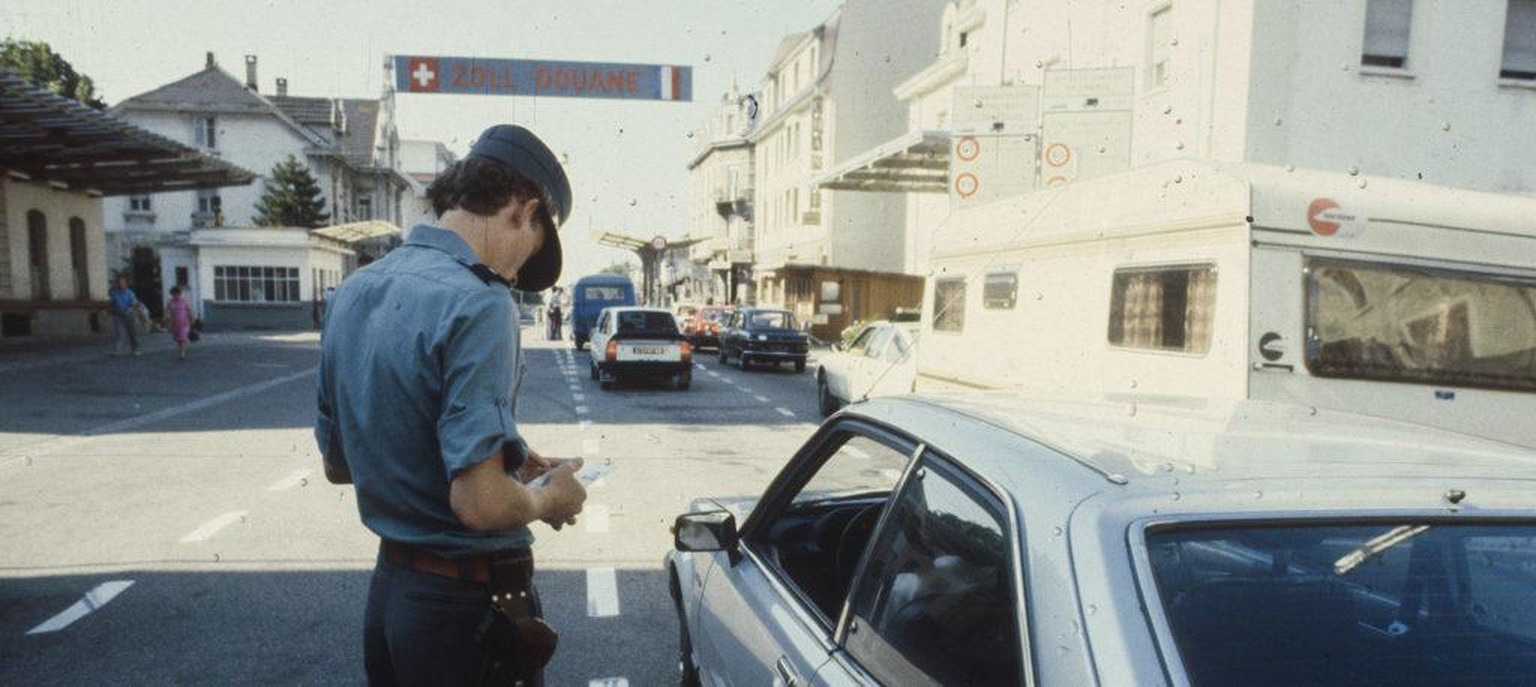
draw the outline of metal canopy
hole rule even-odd
[[[392,223],[380,220],[368,220],[357,222],[329,226],[312,230],[310,234],[350,244],[382,237],[400,235],[402,230]]]
[[[854,191],[920,193],[947,193],[950,143],[950,132],[933,130],[914,130],[854,157],[816,180],[816,185],[823,189]]]
[[[95,191],[108,196],[210,188],[248,184],[257,177],[253,173],[36,86],[9,70],[0,69],[0,168],[36,181],[63,184],[74,190]]]

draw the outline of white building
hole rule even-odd
[[[204,70],[117,104],[113,113],[138,125],[264,175],[290,156],[304,162],[318,183],[331,224],[383,220],[398,226],[404,218],[404,197],[410,182],[400,169],[399,140],[394,124],[393,99],[341,99],[289,96],[287,79],[277,79],[276,93],[269,98],[258,91],[256,56],[246,56],[244,82],[221,69],[210,52]],[[157,303],[162,291],[180,283],[190,290],[195,309],[209,326],[288,327],[295,321],[290,310],[307,308],[354,265],[377,256],[389,247],[387,239],[353,247],[357,254],[335,275],[326,253],[310,242],[275,237],[257,252],[273,262],[257,265],[208,263],[206,230],[252,227],[265,182],[243,188],[139,195],[107,202],[103,210],[108,228],[108,263],[125,267],[131,253],[152,251],[160,266],[139,277],[148,302]],[[217,290],[211,276],[221,267],[229,267],[247,281],[245,288]],[[299,288],[295,290],[266,281],[269,270],[273,274],[298,272]],[[220,307],[238,314],[220,319]],[[270,246],[284,246],[284,251],[273,253]]]
[[[1133,3],[1110,0],[1064,3],[1041,0],[957,0],[932,27],[943,47],[937,59],[894,89],[908,107],[908,131],[821,176],[823,188],[862,189],[878,197],[906,191],[908,252],[913,263],[925,265],[936,229],[955,205],[965,205],[949,172],[956,145],[1005,100],[1018,101],[1006,130],[1027,138],[1025,162],[1005,169],[1012,192],[1113,173],[1178,158],[1251,163],[1411,180],[1496,193],[1536,194],[1536,0],[1470,0],[1454,3],[1401,0],[1341,0],[1337,2],[1173,0]],[[898,174],[920,160],[927,174]]]
[[[401,227],[408,228],[419,224],[435,222],[437,216],[425,191],[439,174],[455,163],[457,158],[443,143],[435,140],[400,140],[400,152],[401,168],[408,182],[408,190],[402,200],[402,218]]]
[[[906,108],[892,94],[893,87],[932,61],[940,46],[932,26],[938,22],[944,4],[938,0],[848,0],[822,26],[784,38],[761,83],[760,122],[749,137],[754,146],[754,201],[757,301],[792,308],[805,320],[815,323],[819,336],[830,336],[851,322],[887,316],[894,307],[916,305],[922,284],[905,255],[905,202],[897,196],[822,190],[814,182],[832,166],[906,130]]]
[[[751,273],[754,256],[753,191],[753,146],[747,137],[755,123],[759,105],[757,95],[741,93],[734,83],[723,95],[716,109],[700,128],[701,149],[689,163],[690,238],[699,240],[691,248],[690,259],[708,267],[708,277],[692,287],[701,303],[755,303]]]

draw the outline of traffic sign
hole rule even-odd
[[[399,93],[419,93],[544,96],[644,100],[691,101],[692,68],[686,66],[480,58],[464,57],[406,55],[394,57],[395,87]]]

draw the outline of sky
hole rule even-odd
[[[565,159],[575,196],[572,214],[561,234],[566,258],[563,283],[634,256],[594,242],[593,231],[616,231],[635,236],[680,238],[688,234],[687,162],[696,154],[703,136],[696,133],[734,78],[745,90],[754,89],[782,36],[817,26],[837,8],[838,0],[667,0],[663,2],[574,0],[439,2],[333,0],[329,1],[125,0],[0,0],[0,36],[45,41],[95,82],[98,95],[112,104],[200,71],[210,50],[224,69],[243,79],[245,54],[258,55],[258,88],[272,95],[277,77],[287,77],[290,95],[322,97],[378,97],[382,91],[385,55],[434,55],[688,65],[693,68],[693,103],[494,96],[397,94],[397,125],[402,138],[439,140],[461,155],[479,132],[492,124],[512,122],[530,127]]]

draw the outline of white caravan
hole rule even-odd
[[[1063,186],[956,212],[936,234],[919,355],[919,387],[1025,388],[1132,395],[1209,396],[1280,400],[1395,418],[1536,447],[1536,198],[1467,191],[1407,181],[1260,166],[1181,160]]]

